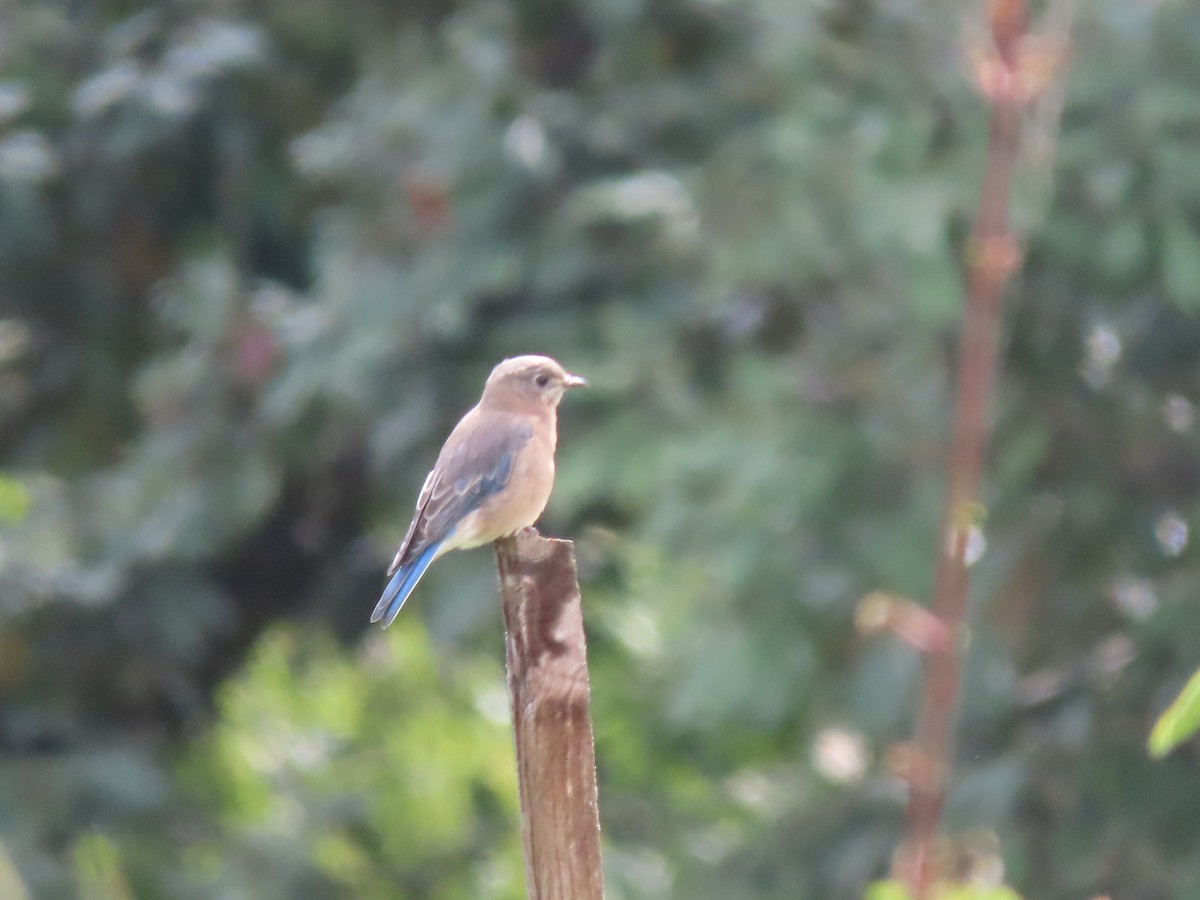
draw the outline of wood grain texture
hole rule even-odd
[[[508,683],[514,728],[528,896],[532,900],[600,900],[604,896],[593,736],[589,707],[590,693],[585,642],[573,547],[570,541],[546,539],[529,529],[495,543],[505,624]]]

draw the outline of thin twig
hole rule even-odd
[[[948,482],[940,529],[932,610],[952,639],[927,652],[923,699],[916,726],[908,814],[909,839],[904,856],[904,872],[915,900],[926,900],[941,874],[935,861],[935,843],[953,751],[954,723],[959,702],[966,603],[973,541],[981,537],[983,509],[980,503],[980,485],[989,429],[988,414],[996,369],[1004,289],[1020,262],[1020,248],[1008,224],[1014,169],[1020,155],[1023,113],[1047,86],[1064,50],[1029,37],[1023,0],[991,0],[988,21],[991,45],[974,59],[977,84],[990,106],[989,143],[977,217],[969,244],[966,265],[966,307],[961,336],[961,354],[948,471]]]

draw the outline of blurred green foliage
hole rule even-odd
[[[242,885],[253,884],[265,857],[277,870],[283,889],[274,888],[277,897],[334,893],[335,886],[354,898],[403,896],[505,898],[522,896],[523,880],[518,833],[511,827],[517,816],[515,766],[502,673],[494,660],[441,660],[419,624],[404,622],[394,634],[365,638],[356,654],[341,653],[328,636],[278,626],[261,637],[241,676],[223,688],[217,699],[218,724],[190,749],[178,772],[182,783],[220,827],[188,848],[192,876],[236,893]],[[257,897],[273,893],[260,887]]]
[[[584,582],[609,895],[614,898],[858,898],[886,872],[902,832],[904,789],[887,769],[887,748],[910,735],[920,661],[898,641],[855,634],[854,606],[871,589],[926,596],[941,492],[963,253],[984,154],[986,115],[966,76],[974,11],[927,3],[629,0],[549,4],[539,0],[27,2],[0,8],[0,891],[37,897],[520,897],[523,890],[494,573],[486,551],[443,560],[386,635],[365,630],[385,566],[440,441],[502,355],[550,352],[595,385],[563,408],[559,482],[543,529],[576,538]],[[974,570],[973,631],[947,831],[965,875],[1040,899],[1188,897],[1200,880],[1195,745],[1151,762],[1145,736],[1200,659],[1197,555],[1200,248],[1200,13],[1191,4],[1102,1],[1081,8],[1060,120],[1052,102],[1031,119],[1014,215],[1028,242],[1024,272],[1012,291],[985,499],[987,551]]]
[[[947,900],[1020,900],[1019,896],[1009,889],[1004,887],[951,886],[942,889],[938,896]],[[864,900],[910,900],[911,894],[906,887],[894,881],[872,883],[864,896]]]

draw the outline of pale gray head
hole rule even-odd
[[[482,402],[495,404],[531,412],[544,408],[554,409],[559,404],[565,389],[587,385],[585,379],[567,372],[560,363],[550,357],[535,355],[526,355],[506,359],[497,365],[490,374],[485,385]]]

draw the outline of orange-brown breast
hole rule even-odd
[[[555,410],[540,411],[535,417],[532,437],[517,455],[507,488],[484,502],[478,509],[463,521],[452,543],[456,547],[476,546],[513,534],[525,527],[533,525],[544,510],[552,491],[555,472],[556,420]]]

